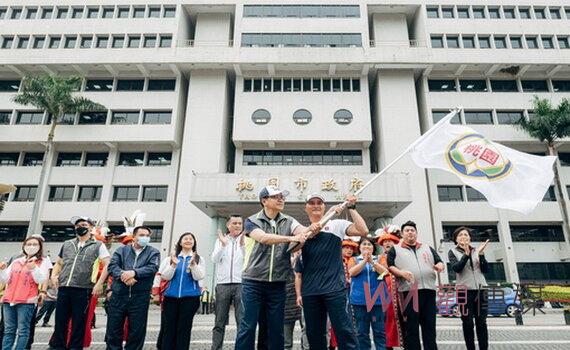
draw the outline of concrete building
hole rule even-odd
[[[291,190],[285,210],[303,221],[302,198],[310,192],[320,192],[331,202],[337,202],[372,177],[448,111],[458,105],[465,107],[458,121],[504,144],[527,152],[544,153],[544,147],[511,125],[518,118],[530,118],[534,94],[556,103],[570,94],[570,4],[561,0],[507,1],[428,1],[282,1],[178,0],[155,2],[140,0],[34,0],[4,0],[0,5],[0,182],[17,184],[19,190],[9,196],[0,220],[1,257],[16,253],[28,227],[35,196],[41,196],[40,223],[52,257],[57,253],[59,243],[73,234],[67,220],[73,215],[91,215],[120,231],[123,217],[140,208],[156,231],[155,244],[166,254],[182,231],[197,233],[199,254],[210,255],[216,230],[230,213],[249,215],[259,209],[257,194],[267,183]],[[530,216],[491,208],[475,190],[466,187],[452,174],[419,169],[406,157],[362,195],[358,207],[372,229],[412,219],[418,223],[420,240],[434,245],[446,258],[452,229],[463,224],[476,228],[475,241],[492,239],[487,254],[493,269],[490,281],[566,281],[570,279],[570,252],[565,248],[560,211],[552,190]],[[43,160],[49,116],[11,101],[25,74],[75,74],[84,77],[81,94],[104,105],[108,111],[66,116],[55,132],[55,157]],[[570,186],[570,143],[563,142],[559,149],[563,184]],[[49,178],[43,188],[37,189],[41,167],[46,166]],[[558,200],[569,201],[568,193]]]

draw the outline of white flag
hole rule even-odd
[[[410,151],[413,160],[419,167],[441,169],[456,174],[465,184],[474,188],[483,194],[491,205],[498,208],[509,209],[526,214],[530,213],[543,198],[553,179],[553,167],[556,157],[552,156],[536,156],[514,150],[486,139],[483,135],[468,127],[450,124],[450,121],[458,111],[453,111],[445,117],[414,143]]]

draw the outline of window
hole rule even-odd
[[[112,48],[123,48],[125,43],[125,37],[123,36],[113,35],[112,38]]]
[[[11,8],[11,14],[10,19],[20,19],[22,14],[22,8],[13,8],[15,7]]]
[[[293,79],[292,90],[293,92],[297,92],[301,91],[301,79]],[[340,84],[340,79],[336,79],[336,86],[337,86],[335,91],[341,91]],[[333,82],[334,84],[334,81]]]
[[[14,37],[10,36],[4,36],[2,41],[2,45],[1,48],[4,49],[11,49],[13,45],[14,39]]]
[[[107,18],[105,19],[112,18],[113,18],[114,11],[114,7],[103,7],[102,14],[102,18]]]
[[[330,92],[332,88],[331,84],[331,80],[329,79],[324,79],[322,80],[323,88],[323,92]]]
[[[74,239],[76,236],[73,225],[43,225],[42,236],[49,242],[63,242],[70,239]]]
[[[570,279],[570,263],[566,262],[559,262],[555,263],[517,263],[517,268],[521,282],[534,282],[563,281],[567,283]]]
[[[167,196],[168,187],[166,186],[143,186],[143,192],[142,201],[145,202],[166,202]]]
[[[440,202],[458,202],[463,201],[463,199],[462,186],[437,186],[438,192],[438,197]]]
[[[19,157],[19,153],[0,153],[0,166],[17,166],[18,164]]]
[[[546,13],[544,8],[540,8],[534,7],[534,12],[536,20],[537,19],[546,19]]]
[[[527,35],[526,40],[527,48],[530,49],[538,49],[538,45],[537,38],[535,37],[528,37]]]
[[[148,14],[147,17],[152,18],[159,18],[160,16],[161,8],[158,6],[149,6],[148,10]]]
[[[491,80],[491,88],[493,92],[518,92],[518,89],[516,80]]]
[[[149,36],[145,35],[144,38],[144,47],[147,48],[152,48],[156,47],[156,41],[157,43],[156,37],[155,35],[151,35]]]
[[[144,17],[145,9],[144,7],[134,7],[133,10],[133,18],[142,18]]]
[[[93,43],[93,37],[91,36],[83,36],[81,37],[80,48],[91,48]]]
[[[6,17],[7,12],[7,8],[3,7],[5,8],[0,8],[0,19],[5,19]]]
[[[34,7],[30,8],[31,7],[28,7],[26,13],[26,19],[36,19],[38,11],[38,8]]]
[[[113,87],[113,81],[112,79],[106,80],[93,80],[87,79],[85,87],[85,91],[111,91]]]
[[[20,80],[0,80],[0,92],[17,92],[19,89],[20,84]]]
[[[80,166],[81,164],[82,153],[78,152],[80,153],[59,153],[57,158],[56,165],[57,166],[61,167],[72,166]]]
[[[355,78],[353,79],[352,80],[352,91],[355,92],[359,92],[360,90],[360,79]]]
[[[556,202],[556,197],[555,193],[554,186],[549,186],[549,187],[544,196],[542,200],[542,201],[551,202]]]
[[[24,157],[22,164],[22,166],[42,166],[43,164],[44,153],[40,152],[25,152]]]
[[[167,166],[171,165],[172,153],[168,152],[149,152],[147,161],[146,165],[149,166]]]
[[[244,79],[244,87],[243,91],[246,92],[251,92],[252,90],[252,79]]]
[[[44,113],[42,112],[23,112],[19,111],[17,115],[16,124],[42,124]]]
[[[138,201],[139,193],[139,186],[114,186],[113,201],[122,202],[134,202]]]
[[[458,7],[457,10],[458,18],[465,19],[470,18],[469,9],[468,7]]]
[[[486,49],[491,48],[490,39],[490,37],[488,36],[480,36],[478,37],[479,41],[479,48],[484,49]]]
[[[481,19],[485,18],[485,11],[483,7],[475,7],[471,10],[473,10],[473,17],[477,19]]]
[[[345,92],[350,92],[351,90],[351,80],[349,79],[342,79],[342,91]]]
[[[10,124],[11,116],[12,112],[10,111],[0,111],[0,125],[8,125]]]
[[[82,18],[83,16],[83,8],[72,8],[72,11],[71,18],[78,19]]]
[[[26,238],[28,227],[27,225],[2,225],[0,228],[0,241],[5,242],[21,242]]]
[[[494,19],[499,19],[500,17],[500,9],[497,7],[490,7],[488,8],[489,18]]]
[[[102,186],[79,186],[79,192],[78,196],[77,201],[82,202],[95,202],[100,201],[101,197],[102,190]]]
[[[486,81],[484,80],[461,80],[459,81],[460,85],[460,88],[462,92],[484,92],[488,91]]]
[[[523,47],[522,42],[522,38],[519,36],[511,36],[510,39],[511,48],[514,49],[522,49]]]
[[[271,115],[267,110],[263,109],[258,109],[252,113],[252,117],[251,117],[254,124],[260,125],[264,125],[268,123],[271,119]]]
[[[452,91],[456,91],[456,85],[455,80],[434,80],[430,79],[429,81],[428,79],[428,85],[429,91],[433,92],[436,91],[446,91],[444,92]]]
[[[74,186],[50,186],[50,189],[48,201],[53,202],[59,202],[72,201],[75,188]]]
[[[106,152],[98,152],[96,153],[92,152],[88,152],[87,154],[86,152],[85,162],[84,166],[91,167],[102,167],[106,166],[108,158],[108,153]]]
[[[439,16],[438,7],[436,6],[434,7],[427,7],[427,14],[428,18],[439,18]]]
[[[459,48],[459,37],[457,36],[451,36],[447,35],[446,38],[447,48]]]
[[[449,112],[450,111],[439,111],[433,110],[432,113],[432,117],[434,125],[436,123],[445,117]],[[450,123],[453,124],[461,124],[460,119],[460,114],[458,113],[451,119]]]
[[[465,123],[468,124],[491,124],[493,123],[492,118],[492,112],[490,111],[465,111],[464,113]]]
[[[144,83],[144,79],[132,79],[130,80],[118,80],[116,90],[119,91],[143,91]]]
[[[75,48],[77,43],[77,36],[67,36],[66,35],[65,40],[64,48]]]
[[[13,201],[18,202],[33,202],[35,199],[37,190],[37,186],[22,186],[18,185],[14,196]]]
[[[333,118],[337,124],[342,125],[346,125],[350,124],[353,119],[353,116],[351,112],[345,109],[340,109],[335,112]]]
[[[64,19],[67,18],[68,10],[68,8],[66,7],[58,7],[57,10],[56,18],[60,19]]]
[[[159,47],[164,48],[168,48],[172,46],[172,36],[168,35],[161,35],[160,38],[160,42]]]
[[[170,124],[171,122],[172,112],[170,111],[144,111],[143,124]]]
[[[469,186],[466,186],[467,201],[470,202],[477,202],[486,201],[486,199],[484,195],[475,189]]]
[[[496,50],[497,49],[506,49],[507,47],[506,41],[506,37],[502,36],[494,36],[494,41]]]
[[[469,227],[470,231],[471,241],[474,242],[483,242],[488,239],[492,242],[499,242],[500,240],[498,232],[496,225],[486,224],[462,224],[458,225],[444,224],[442,225],[443,233],[443,237],[445,241],[453,242],[453,232],[461,226]]]
[[[454,18],[454,12],[453,7],[442,7],[442,18]]]
[[[545,49],[554,49],[554,47],[553,38],[549,36],[541,36],[542,42],[542,47]]]
[[[143,166],[144,164],[144,152],[120,152],[119,156],[118,165],[121,166]]]
[[[129,16],[130,8],[127,6],[119,6],[117,12],[117,18],[128,18]]]
[[[281,78],[276,78],[278,79],[273,79],[273,91],[276,92],[281,92],[282,90],[282,82]],[[315,84],[315,82],[312,83]],[[315,86],[314,84],[313,86]]]
[[[148,83],[148,91],[174,91],[175,89],[175,84],[176,80],[174,79],[150,79]]]
[[[33,43],[32,47],[35,49],[42,49],[44,46],[46,41],[44,36],[37,36],[39,37],[35,37]]]
[[[106,110],[105,112],[84,112],[80,113],[79,117],[79,121],[78,124],[83,125],[90,125],[97,124],[99,125],[106,124],[107,114]]]
[[[311,79],[303,79],[302,82],[302,91],[307,92],[308,92],[312,90],[311,85]],[[348,83],[348,90],[350,90],[350,80]],[[268,91],[270,91],[269,89]]]
[[[553,80],[552,82],[554,91],[557,92],[570,92],[570,80]]]
[[[510,225],[511,234],[513,242],[564,242],[564,238],[561,225]]]
[[[280,166],[300,166],[337,165],[362,165],[362,152],[358,150],[271,150],[244,150],[243,157],[243,166],[271,165]]]
[[[87,11],[87,18],[92,19],[94,19],[98,17],[99,9],[95,7],[96,8],[88,8]]]
[[[164,12],[163,17],[166,18],[173,18],[175,17],[176,7],[164,6]]]
[[[521,111],[497,111],[496,114],[497,114],[497,118],[498,124],[511,124],[509,125],[516,124],[522,117],[523,119],[523,112]]]
[[[300,109],[296,111],[295,111],[293,115],[293,119],[296,124],[300,125],[304,125],[308,124],[312,120],[312,116],[310,112],[308,110],[304,109]]]
[[[521,83],[523,92],[548,92],[548,88],[547,81],[545,80],[521,80]]]
[[[475,48],[475,38],[472,36],[464,36],[462,37],[463,41],[463,48]]]
[[[530,8],[523,8],[519,7],[519,17],[522,19],[531,19]]]
[[[557,36],[558,45],[560,49],[566,49],[570,48],[570,45],[568,37]],[[570,17],[569,18],[570,20]]]
[[[26,49],[28,46],[30,40],[29,36],[19,36],[16,48],[19,49]]]
[[[51,19],[53,14],[53,8],[51,7],[42,7],[41,18],[42,19]]]
[[[107,36],[97,36],[97,40],[96,45],[97,48],[107,48],[109,43],[109,37]]]
[[[561,19],[561,17],[560,8],[550,8],[549,10],[551,20],[552,19]]]
[[[443,36],[439,35],[436,36],[432,35],[431,38],[431,47],[434,48],[442,48],[444,47],[443,40]]]
[[[503,12],[505,20],[506,19],[514,19],[515,17],[515,9],[513,8],[503,8]]]
[[[113,111],[112,114],[111,124],[138,124],[139,122],[139,115],[140,115],[139,111]]]

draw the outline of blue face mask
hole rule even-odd
[[[150,237],[148,236],[141,236],[143,237],[138,237],[137,241],[140,246],[143,247],[147,246],[150,242]]]

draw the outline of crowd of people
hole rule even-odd
[[[212,350],[222,349],[232,305],[234,309],[237,332],[235,350],[267,349],[271,350],[292,349],[295,324],[299,323],[302,329],[301,348],[314,350],[345,349],[390,349],[396,347],[412,349],[437,349],[436,328],[436,302],[437,274],[445,270],[445,264],[435,249],[419,241],[416,224],[409,220],[399,227],[391,225],[370,234],[365,221],[356,209],[357,197],[348,194],[345,204],[333,206],[327,211],[324,197],[318,194],[307,195],[304,207],[308,227],[283,212],[288,192],[268,185],[259,194],[260,211],[244,219],[239,215],[231,215],[227,220],[225,233],[219,229],[213,252],[208,256],[216,266],[215,303],[215,320],[212,332]],[[149,307],[152,298],[161,308],[160,329],[156,348],[163,350],[191,349],[192,324],[206,293],[203,283],[207,255],[199,255],[196,237],[190,231],[180,235],[170,256],[161,259],[159,251],[150,245],[152,229],[143,225],[136,226],[120,239],[121,245],[109,254],[110,237],[96,234],[93,220],[87,217],[73,217],[76,238],[65,242],[53,264],[43,249],[44,239],[39,235],[32,235],[23,242],[21,253],[0,265],[0,280],[5,286],[2,302],[2,350],[31,349],[36,322],[46,326],[55,308],[55,326],[48,345],[50,349],[81,349],[89,347],[95,307],[105,288],[107,321],[105,339],[108,349],[144,349]],[[479,349],[488,349],[487,312],[484,274],[489,269],[484,254],[487,241],[475,249],[471,244],[469,228],[461,227],[453,233],[454,248],[449,251],[450,266],[456,273],[457,283],[467,289],[467,301],[460,307],[466,349],[475,349],[475,327]],[[330,213],[341,214],[346,209],[346,219],[321,220]]]

